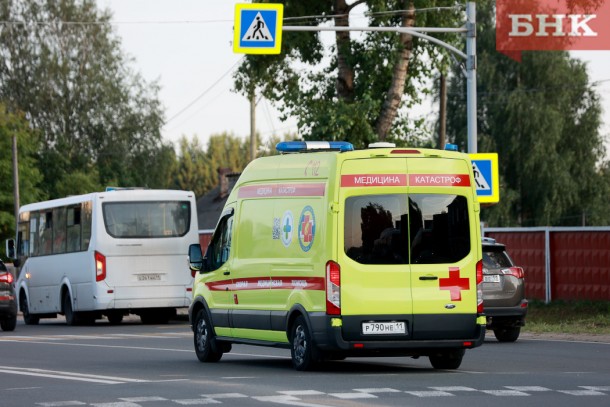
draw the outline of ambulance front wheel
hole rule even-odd
[[[445,350],[429,355],[430,362],[435,369],[457,369],[461,364],[465,351],[464,349],[456,349],[454,350]]]
[[[217,362],[221,359],[223,352],[214,349],[212,345],[213,335],[212,328],[207,315],[204,309],[202,309],[197,314],[194,325],[195,326],[194,333],[194,344],[197,357],[201,362]]]
[[[311,339],[311,334],[307,324],[303,316],[300,316],[295,319],[291,329],[291,353],[293,366],[296,370],[303,371],[312,369],[319,361],[318,352]]]

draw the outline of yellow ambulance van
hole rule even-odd
[[[466,350],[483,344],[485,327],[481,289],[482,273],[479,207],[469,156],[455,151],[395,147],[385,142],[357,151],[347,142],[281,142],[276,148],[284,154],[254,160],[243,172],[230,194],[205,255],[198,244],[189,247],[189,264],[192,271],[197,271],[189,314],[193,330],[196,355],[201,362],[216,362],[236,343],[290,348],[294,369],[306,370],[325,360],[377,356],[427,356],[435,369],[457,369]]]

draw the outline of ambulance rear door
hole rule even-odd
[[[342,163],[339,194],[338,245],[338,261],[341,267],[341,314],[343,318],[343,337],[348,340],[398,340],[410,337],[412,318],[411,280],[408,262],[407,203],[406,157],[388,158],[368,158],[347,160]]]
[[[477,298],[476,273],[477,251],[474,246],[476,241],[476,222],[474,217],[473,196],[467,160],[435,157],[415,157],[407,159],[408,175],[409,239],[412,300],[413,304],[413,327],[412,338],[422,340],[472,338],[476,334]]]

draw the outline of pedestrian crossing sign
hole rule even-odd
[[[472,164],[475,185],[479,202],[486,204],[494,204],[499,202],[499,183],[498,160],[497,153],[485,153],[483,154],[469,154]]]
[[[281,51],[281,45],[283,14],[283,4],[257,3],[250,4],[236,4],[235,9],[235,19],[233,49],[235,53],[258,54],[279,54]]]

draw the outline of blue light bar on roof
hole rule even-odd
[[[305,151],[324,150],[338,150],[342,152],[354,150],[352,143],[341,141],[329,141],[331,142],[323,141],[288,141],[278,143],[276,146],[277,151],[284,153],[292,153]]]
[[[446,142],[444,150],[445,149],[447,151],[458,151],[458,148],[457,144],[447,143]]]

